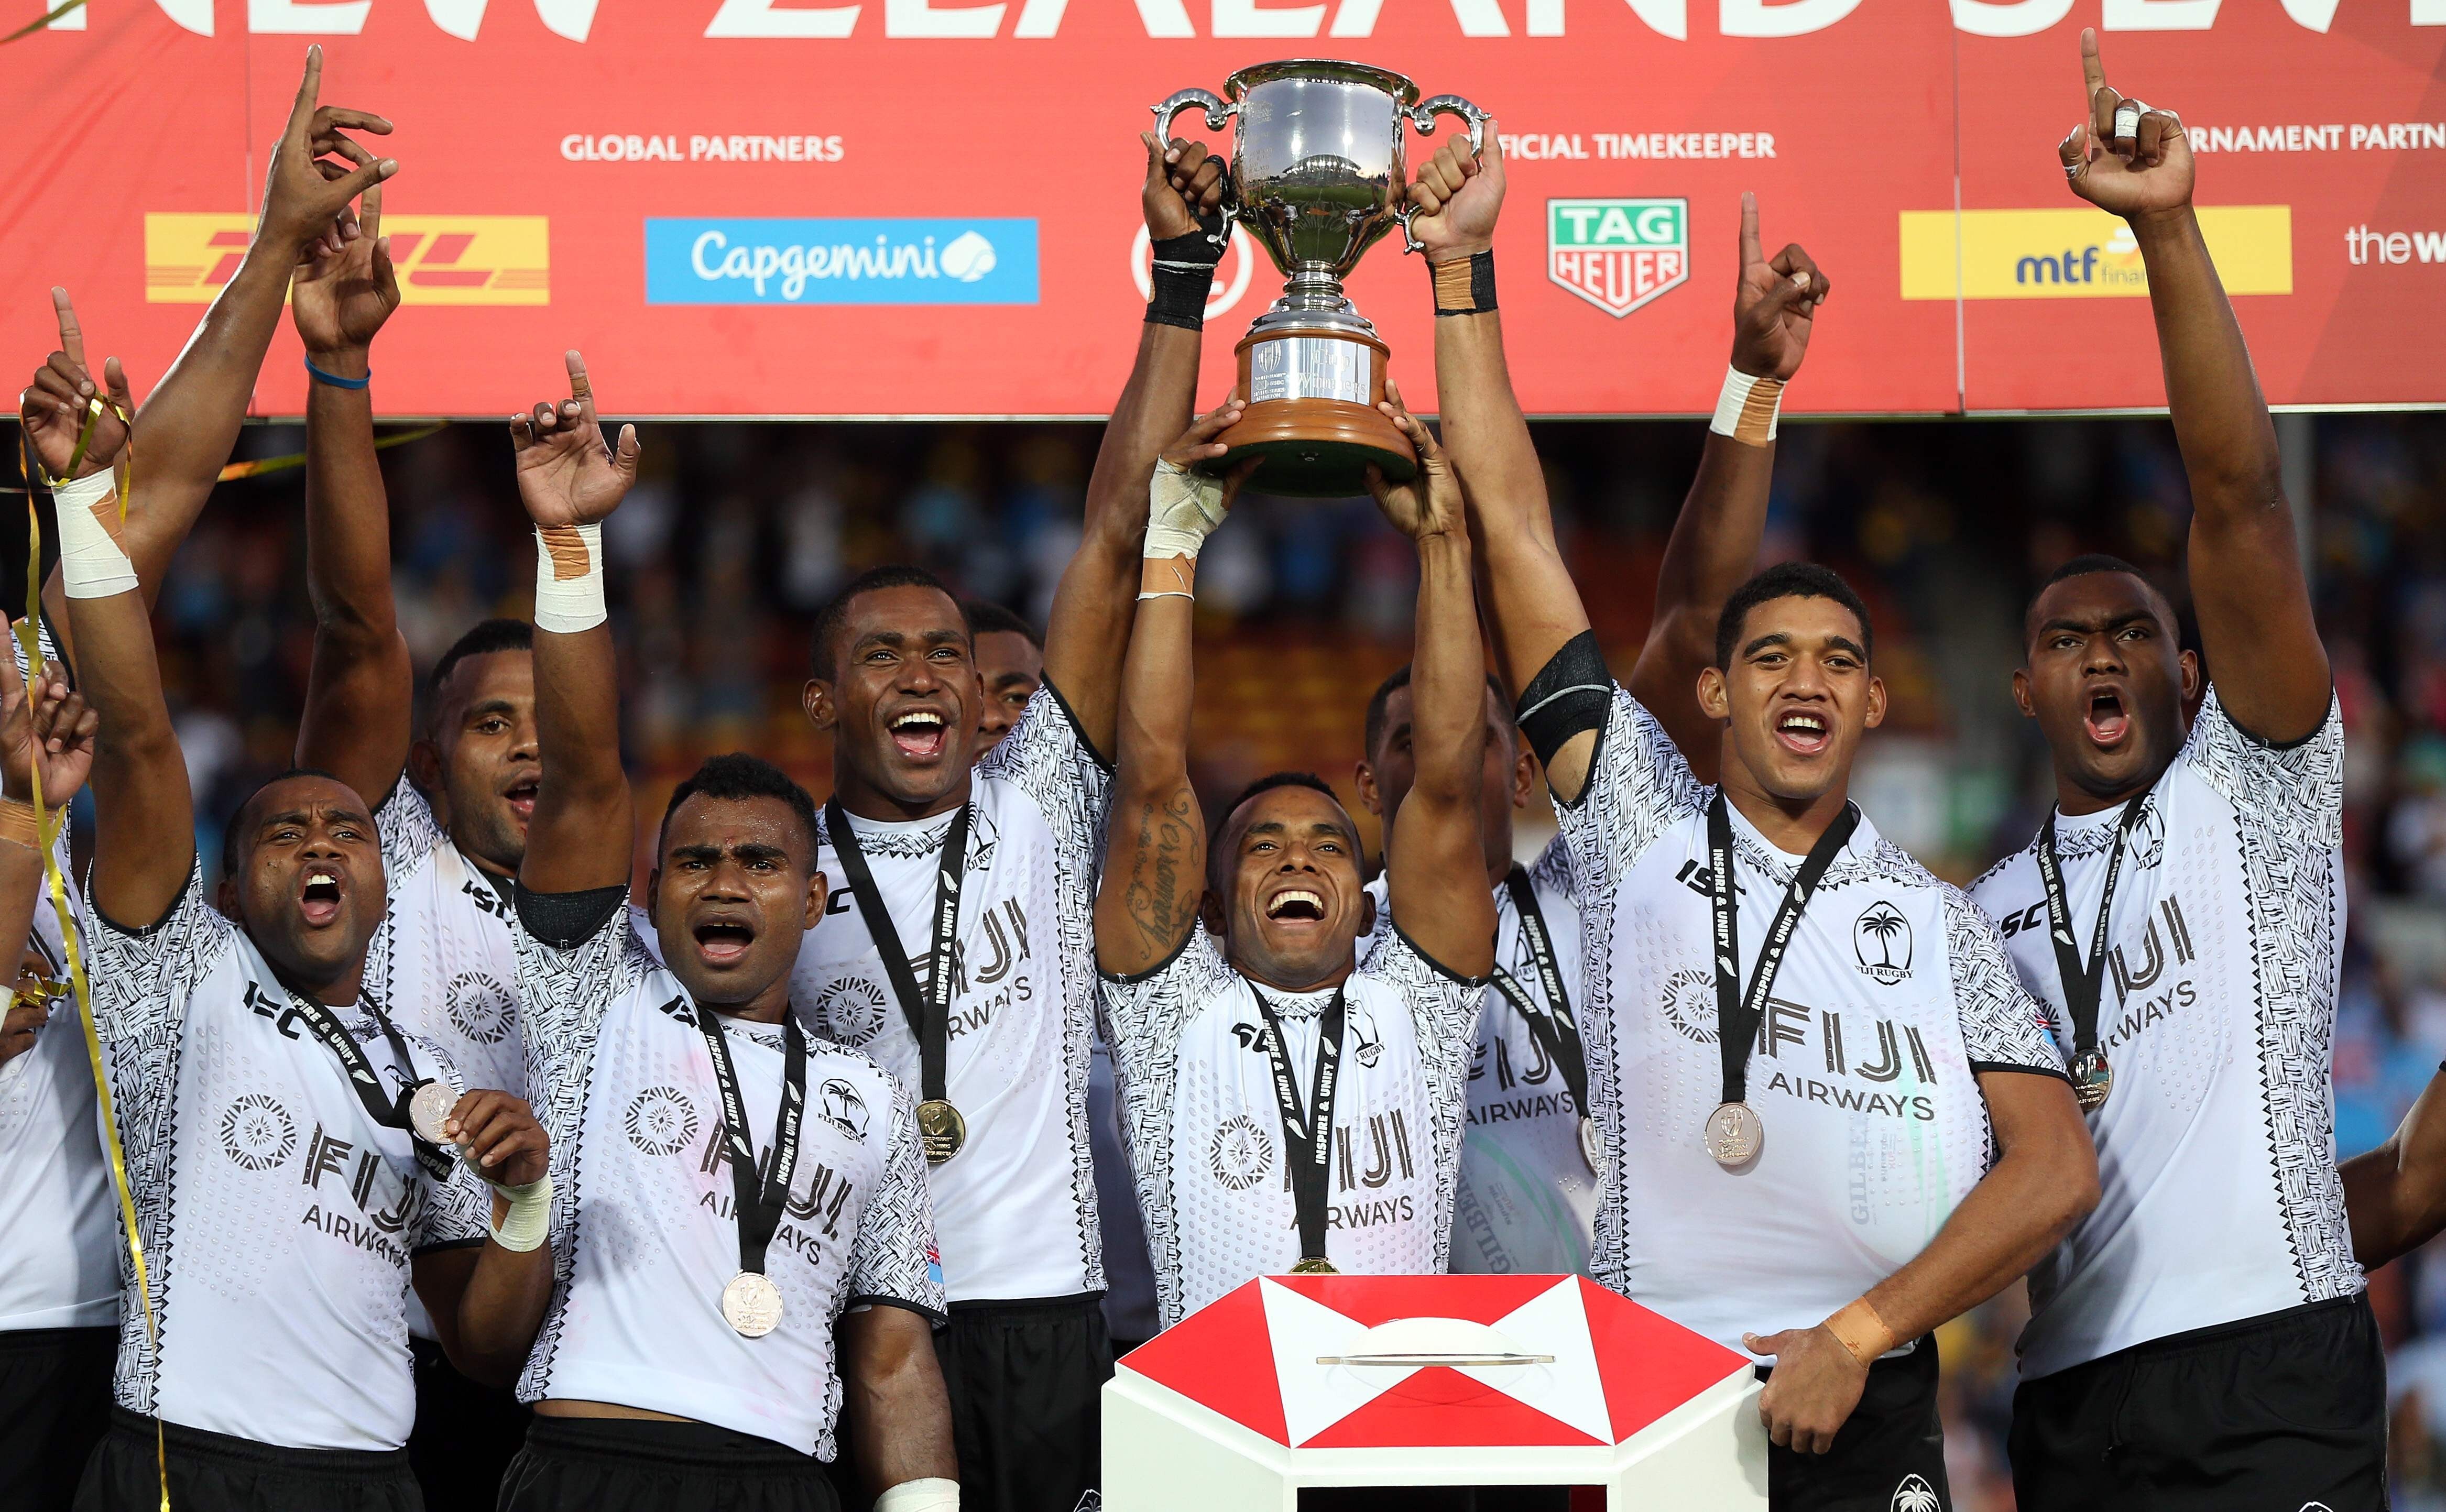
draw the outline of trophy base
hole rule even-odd
[[[1418,472],[1415,452],[1405,436],[1382,412],[1364,405],[1326,400],[1294,400],[1250,406],[1241,420],[1216,439],[1229,449],[1219,466],[1225,472],[1254,457],[1262,460],[1245,487],[1255,492],[1285,496],[1332,498],[1365,495],[1365,469],[1373,464],[1391,481],[1406,481]]]
[[[1364,469],[1373,464],[1397,482],[1416,476],[1416,453],[1398,426],[1375,405],[1384,398],[1383,375],[1388,350],[1360,321],[1328,314],[1263,320],[1237,345],[1239,390],[1250,401],[1241,420],[1215,439],[1228,448],[1221,464],[1226,470],[1254,457],[1261,463],[1245,486],[1265,494],[1304,497],[1345,497],[1365,494]]]

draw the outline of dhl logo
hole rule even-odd
[[[2096,208],[1900,212],[1901,294],[1907,300],[2145,297],[2149,288],[2137,245],[2124,221]],[[2196,217],[2224,286],[2231,294],[2285,294],[2293,291],[2292,230],[2289,206],[2281,205],[2199,206]]]
[[[549,305],[549,217],[535,215],[393,215],[384,218],[404,303],[413,305]],[[254,218],[246,215],[158,213],[145,215],[146,298],[148,303],[209,303],[235,273],[253,234]]]

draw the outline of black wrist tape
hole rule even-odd
[[[1592,628],[1567,642],[1533,678],[1515,706],[1515,720],[1542,762],[1551,762],[1558,750],[1578,733],[1602,728],[1610,708],[1614,685]]]
[[[1206,301],[1228,237],[1220,233],[1220,217],[1214,217],[1215,227],[1155,242],[1150,278],[1151,295],[1145,318],[1148,323],[1165,324],[1195,331],[1202,328]]]
[[[1492,250],[1474,253],[1465,260],[1429,266],[1437,316],[1488,313],[1497,309]]]

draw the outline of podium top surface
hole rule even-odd
[[[1617,1445],[1751,1365],[1751,1361],[1601,1287],[1575,1276],[1294,1276],[1251,1279],[1121,1359],[1120,1370],[1136,1372],[1264,1437],[1293,1447],[1578,1447]],[[1370,1331],[1398,1319],[1454,1319],[1481,1327],[1448,1330],[1470,1344],[1444,1365],[1416,1347],[1424,1327],[1407,1327],[1370,1338]]]

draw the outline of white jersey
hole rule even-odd
[[[555,913],[592,902],[590,895],[521,899],[518,990],[540,1083],[551,1089],[540,1111],[553,1143],[555,1285],[550,1308],[517,1389],[521,1400],[589,1399],[692,1418],[832,1460],[842,1391],[834,1348],[834,1323],[846,1308],[881,1302],[907,1307],[940,1320],[945,1305],[912,1099],[868,1056],[814,1039],[808,1045],[805,1113],[790,1198],[764,1261],[785,1309],[774,1332],[755,1340],[735,1333],[719,1309],[724,1289],[741,1270],[738,1227],[717,1076],[691,997],[636,938],[617,889],[605,889],[595,924],[566,949],[530,933],[540,905]],[[769,1161],[785,1065],[783,1028],[720,1017],[762,1167]]]
[[[443,1046],[475,1088],[525,1093],[525,1064],[514,998],[517,959],[511,936],[508,879],[495,880],[454,844],[424,795],[404,776],[376,813],[388,891],[388,911],[368,947],[366,987],[395,1022]]]
[[[1457,1273],[1588,1274],[1599,1184],[1581,1150],[1578,1109],[1560,1067],[1540,1042],[1527,1018],[1500,989],[1490,986],[1485,995],[1468,1080],[1468,1105],[1451,1241],[1450,1269]],[[1528,872],[1576,1022],[1580,990],[1580,912],[1570,890],[1567,849],[1557,834]],[[1497,911],[1496,964],[1540,1004],[1544,999],[1532,948],[1508,886],[1493,889]],[[1367,888],[1377,905],[1373,929],[1359,944],[1363,968],[1392,932],[1388,882],[1381,874]]]
[[[1666,732],[1618,686],[1579,802],[1557,807],[1584,914],[1583,1014],[1592,1096],[1609,1157],[1596,1224],[1594,1277],[1602,1283],[1736,1351],[1743,1335],[1814,1326],[1917,1256],[1988,1167],[1992,1134],[1975,1073],[2065,1073],[2040,1009],[2015,980],[1997,931],[1959,890],[1935,879],[1863,819],[1825,873],[1792,936],[1747,1062],[1746,1100],[1764,1125],[1763,1148],[1749,1167],[1728,1172],[1703,1148],[1702,1131],[1722,1091],[1714,980],[1706,812],[1714,791],[1698,783]],[[1749,982],[1769,926],[1802,859],[1774,849],[1733,809],[1740,980]]]
[[[1174,957],[1142,976],[1101,979],[1123,1116],[1165,1328],[1253,1277],[1287,1273],[1303,1255],[1281,1118],[1257,995],[1199,923]],[[1333,1100],[1326,1259],[1350,1274],[1425,1274],[1445,1269],[1469,1056],[1482,985],[1445,972],[1397,931],[1345,984],[1345,1023]],[[1270,990],[1303,1107],[1311,1093],[1323,1016],[1335,993]]]
[[[100,1137],[97,1098],[79,1009],[73,998],[61,998],[30,1048],[0,1067],[0,1332],[115,1326],[119,1322],[118,1223],[111,1176]],[[58,920],[47,887],[34,908],[33,926],[54,980],[68,980]]]
[[[2023,1374],[2041,1377],[2155,1338],[2359,1293],[2365,1283],[2353,1253],[2334,1149],[2330,1056],[2345,918],[2342,835],[2343,727],[2334,707],[2315,736],[2288,748],[2265,745],[2235,726],[2211,690],[2185,745],[2147,799],[2118,875],[2102,974],[2098,1034],[2113,1074],[2110,1098],[2090,1119],[2098,1152],[2100,1204],[2031,1275],[2033,1316],[2021,1340]],[[2050,1007],[2056,1036],[2068,1053],[2073,1043],[2032,841],[1974,885],[1975,899],[2003,924],[2021,980]],[[2056,820],[2077,954],[2087,956],[2122,809]]]
[[[1093,907],[1111,779],[1049,683],[1034,696],[1019,723],[975,768],[950,1011],[946,1094],[967,1122],[965,1148],[928,1174],[953,1301],[1072,1297],[1104,1290],[1086,1099],[1094,1020]],[[871,1055],[914,1093],[920,1085],[920,1050],[827,835],[819,864],[833,893],[824,921],[805,938],[794,979],[794,1004],[818,1035]],[[922,992],[928,982],[941,847],[953,812],[909,824],[850,820]]]
[[[461,1164],[439,1185],[416,1164],[409,1131],[375,1121],[340,1061],[299,1017],[291,997],[245,933],[206,901],[200,875],[194,875],[163,920],[141,931],[123,930],[85,906],[94,1005],[121,1125],[160,1345],[153,1348],[124,1254],[116,1396],[122,1408],[180,1425],[287,1447],[386,1450],[405,1445],[414,1414],[405,1308],[413,1253],[485,1241],[491,1192]],[[333,1010],[391,1093],[430,1076],[464,1091],[464,1081],[437,1045],[404,1034],[414,1065],[405,1067],[363,1006]]]

